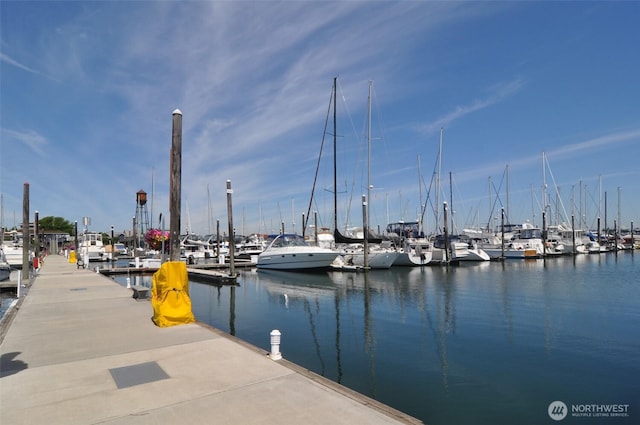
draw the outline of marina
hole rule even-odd
[[[336,272],[306,273],[241,269],[235,286],[189,283],[195,318],[254,345],[264,344],[264,334],[277,327],[282,333],[282,357],[430,424],[514,423],[537,424],[550,420],[546,409],[552,401],[562,400],[567,404],[624,404],[630,406],[626,415],[606,418],[606,423],[636,423],[640,389],[640,339],[638,335],[640,291],[637,282],[637,257],[631,250],[605,254],[564,256],[541,259],[470,263],[446,267],[398,267],[361,273]],[[149,285],[150,277],[138,276],[136,284]],[[565,423],[582,423],[583,418],[569,417]],[[122,276],[113,277],[124,286]]]
[[[3,122],[0,157],[0,424],[329,424],[529,425],[559,422],[579,425],[640,423],[639,167],[640,142],[637,46],[640,2],[278,2],[166,2],[2,2]]]
[[[98,273],[76,268],[61,256],[52,256],[15,307],[3,319],[0,334],[0,397],[2,404],[0,423],[82,425],[91,423],[150,424],[175,424],[177,419],[185,423],[235,423],[250,424],[267,423],[290,424],[310,423],[310,418],[336,424],[418,424],[416,419],[328,380],[284,359],[277,360],[273,353],[240,340],[202,323],[194,323],[164,328],[157,327],[149,319],[152,313],[149,301],[132,299],[132,292]],[[269,333],[265,338],[269,345]]]

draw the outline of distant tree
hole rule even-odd
[[[61,217],[48,216],[39,219],[39,227],[40,231],[55,232],[67,233],[70,235],[74,234],[75,225],[72,223]]]

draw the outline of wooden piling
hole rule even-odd
[[[170,255],[170,261],[180,261],[180,226],[181,204],[181,163],[182,141],[182,112],[177,108],[172,115],[172,142],[170,158]]]
[[[235,276],[235,263],[234,259],[235,251],[235,234],[233,224],[232,201],[232,194],[231,181],[227,180],[226,184],[227,202],[228,227],[229,233],[229,276]]]
[[[451,247],[449,238],[448,227],[448,213],[447,204],[445,201],[443,204],[443,221],[444,237],[445,255],[444,259],[446,264],[448,264],[452,258]]]
[[[362,205],[363,223],[364,247],[364,261],[363,263],[365,271],[369,269],[369,236],[367,209],[367,199],[366,195],[362,195]]]
[[[24,276],[28,281],[30,278],[30,236],[29,213],[29,183],[25,181],[23,188],[23,224],[22,228],[23,234],[23,263],[22,268]]]

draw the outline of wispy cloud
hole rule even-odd
[[[629,131],[614,133],[571,144],[553,149],[545,151],[546,156],[555,164],[561,160],[569,158],[573,160],[581,157],[592,156],[595,151],[621,144],[640,141],[640,129],[635,129]],[[507,163],[512,170],[525,169],[532,167],[537,167],[540,165],[542,152],[537,152],[527,156],[520,156],[516,158],[504,158],[502,162],[497,162],[462,172],[456,174],[458,181],[470,181],[502,173]]]
[[[31,149],[32,151],[40,156],[44,156],[44,152],[43,148],[47,143],[47,139],[43,136],[32,130],[21,132],[13,130],[6,129],[2,129],[1,131],[5,140],[15,140],[21,143]]]
[[[577,153],[584,155],[604,147],[612,145],[616,145],[640,139],[640,129],[611,134],[591,139],[581,142],[554,149],[546,153],[556,158],[563,158],[569,156],[573,156]]]
[[[0,62],[3,62],[21,69],[34,74],[43,76],[51,80],[58,81],[52,77],[19,62],[13,59],[4,53],[0,52]]]
[[[25,65],[18,62],[7,55],[1,52],[0,53],[0,61],[7,63],[16,67],[35,74],[41,74],[41,73]]]
[[[491,93],[486,99],[477,99],[466,105],[462,105],[457,107],[452,111],[446,115],[441,117],[430,123],[423,124],[417,129],[424,134],[432,134],[436,132],[441,128],[448,127],[455,121],[468,115],[482,110],[497,104],[519,92],[525,83],[521,78],[511,81],[494,85],[490,89]]]

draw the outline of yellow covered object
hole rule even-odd
[[[188,274],[185,262],[175,261],[162,264],[159,270],[153,275],[152,280],[151,301],[154,311],[153,322],[160,327],[167,327],[182,324],[191,323],[195,321],[192,311],[192,306],[188,291]]]

